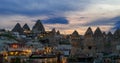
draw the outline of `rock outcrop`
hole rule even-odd
[[[34,33],[38,33],[45,32],[44,26],[43,25],[40,20],[37,20],[37,21],[33,27],[32,30]]]

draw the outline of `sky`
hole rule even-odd
[[[107,32],[110,31],[114,32],[116,30],[114,29],[120,28],[120,0],[0,0],[0,26],[1,30],[3,28],[10,30],[14,27],[16,23],[20,23],[22,27],[26,22],[32,29],[32,27],[39,18],[43,24],[46,30],[51,30],[52,28],[56,28],[56,30],[60,30],[61,33],[65,34],[69,34],[76,30],[81,34],[83,35],[89,26],[90,27],[94,30],[93,31],[98,27],[100,27],[103,32]]]

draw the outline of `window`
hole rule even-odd
[[[92,46],[88,46],[88,49],[91,50],[92,48]]]

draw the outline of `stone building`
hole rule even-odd
[[[70,35],[70,41],[72,46],[71,51],[71,56],[78,56],[84,54],[82,53],[83,47],[82,39],[83,41],[81,34],[80,36],[76,30]]]
[[[119,40],[120,34],[120,30],[118,29],[116,30],[114,34],[113,34],[110,32],[107,33],[107,35],[104,31],[103,33],[99,27],[98,26],[94,32],[92,31],[91,27],[89,27],[83,36],[79,35],[77,31],[75,31],[70,35],[71,45],[72,45],[71,54],[71,55],[75,56],[74,55],[78,56],[82,54],[82,55],[87,56],[96,56],[96,54],[103,53],[101,54],[108,53],[106,54],[113,53],[118,53],[120,50],[120,38]]]
[[[104,46],[104,52],[109,53],[111,53],[113,51],[112,48],[112,46],[113,48],[112,43],[114,43],[113,38],[114,40],[113,35],[111,32],[108,32],[108,34],[106,34],[104,41],[105,41]]]
[[[85,33],[84,35],[84,39],[83,42],[84,46],[83,53],[84,53],[88,56],[92,56],[95,55],[96,47],[95,40],[94,42],[93,32],[91,28],[89,27]]]
[[[118,53],[120,53],[120,29],[118,29],[114,32],[113,36],[113,40],[111,40],[115,42],[112,42],[112,51],[114,51]]]
[[[52,46],[57,46],[61,44],[59,43],[65,44],[69,43],[70,40],[70,42],[69,46],[71,43],[72,48],[71,46],[71,53],[69,53],[73,56],[94,56],[95,54],[102,53],[120,53],[120,29],[117,29],[114,33],[108,32],[109,33],[102,32],[100,28],[98,26],[94,32],[92,30],[90,26],[86,31],[84,35],[80,35],[75,29],[74,32],[72,34],[68,35],[64,35],[60,34],[60,31],[56,31],[54,27],[51,31],[45,31],[45,29],[43,25],[40,20],[37,20],[37,21],[33,27],[31,31],[29,27],[26,23],[23,27],[23,29],[19,23],[18,22],[12,30],[12,32],[16,32],[22,35],[23,34],[24,34],[29,31],[28,36],[26,37],[30,37],[31,36],[35,38],[31,39],[32,40],[36,38],[39,41],[43,43],[46,43]]]
[[[93,35],[96,46],[96,51],[97,53],[101,53],[104,52],[104,39],[103,34],[99,27],[98,26]]]

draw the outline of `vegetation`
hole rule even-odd
[[[1,36],[6,37],[10,39],[16,40],[17,41],[16,37],[15,37],[10,34],[0,34],[0,38]]]
[[[69,45],[70,43],[70,41],[68,40],[62,40],[58,42],[60,43],[58,44],[60,44],[63,45],[61,44],[65,45]]]

